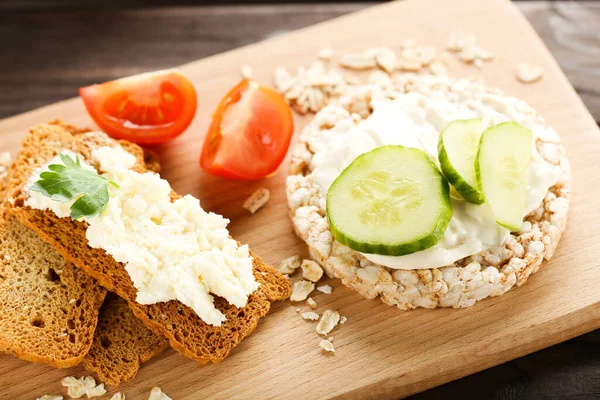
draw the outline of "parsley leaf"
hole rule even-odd
[[[118,187],[116,183],[100,175],[93,170],[83,168],[78,157],[74,160],[66,154],[60,153],[59,155],[64,165],[60,164],[52,164],[48,166],[48,170],[40,174],[40,179],[31,186],[30,190],[39,192],[55,201],[65,203],[77,199],[70,207],[72,220],[78,219],[82,217],[91,217],[100,216],[109,202],[108,184]]]

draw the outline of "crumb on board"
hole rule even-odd
[[[340,319],[340,315],[338,311],[330,310],[326,310],[321,317],[318,324],[316,328],[317,333],[321,335],[325,335],[335,328],[335,326],[339,323]]]
[[[252,214],[254,214],[261,208],[266,205],[270,198],[270,191],[265,188],[259,188],[248,197],[243,204],[243,208],[247,210]]]
[[[153,387],[149,396],[148,400],[173,400],[165,394],[159,387]]]
[[[295,255],[282,260],[278,268],[279,272],[283,274],[288,274],[286,275],[293,274],[300,266],[302,261],[300,256],[299,255]]]
[[[532,83],[537,81],[541,79],[544,73],[544,69],[540,67],[525,63],[520,63],[517,68],[517,74],[516,72],[517,79],[523,83]]]
[[[316,312],[308,311],[310,312],[305,312],[301,314],[301,316],[304,320],[317,321],[319,318],[319,314],[316,313]]]
[[[252,71],[251,67],[247,64],[243,64],[240,69],[240,73],[243,79],[251,79],[252,77]]]
[[[306,300],[309,295],[314,291],[315,287],[314,283],[306,280],[302,280],[294,283],[291,296],[290,297],[290,301],[302,301]]]
[[[331,294],[332,292],[332,287],[329,285],[323,285],[319,286],[315,289],[323,293],[327,294]]]
[[[328,352],[335,352],[335,349],[331,341],[327,339],[324,339],[320,341],[319,346],[323,349]]]
[[[89,398],[96,397],[104,395],[106,391],[103,384],[96,385],[94,378],[90,376],[81,377],[78,379],[71,376],[66,376],[61,381],[62,386],[67,387],[67,392],[68,396],[75,399],[80,398],[85,395]]]
[[[323,270],[320,265],[316,262],[312,260],[308,260],[304,259],[301,264],[301,268],[303,273],[303,278],[313,282],[318,282],[322,278],[323,274]]]
[[[326,61],[330,60],[333,56],[334,52],[332,48],[327,47],[319,50],[318,54],[318,58],[322,60]]]

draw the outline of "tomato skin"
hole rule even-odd
[[[250,180],[261,179],[274,173],[283,161],[290,144],[294,128],[293,115],[291,109],[281,94],[270,88],[249,80],[244,79],[228,92],[219,104],[213,115],[212,121],[205,138],[200,160],[201,167],[207,172],[227,179]]]
[[[150,145],[162,143],[173,139],[183,133],[193,120],[197,106],[197,98],[194,85],[177,70],[164,70],[141,74],[80,88],[79,93],[89,114],[97,125],[110,136],[117,139],[124,139],[142,145]]]

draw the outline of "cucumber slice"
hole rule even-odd
[[[475,168],[475,162],[478,150],[480,139],[485,127],[481,119],[471,119],[469,120],[459,120],[449,123],[445,129],[441,132],[438,144],[438,157],[442,171],[450,183],[465,200],[476,204],[480,204],[484,203],[485,199],[478,184]]]
[[[498,223],[514,232],[519,231],[525,214],[527,199],[528,171],[531,159],[532,145],[532,135],[531,131],[513,122],[507,122],[489,128],[483,133],[476,163],[477,178],[487,201],[491,206]]]
[[[435,245],[443,236],[452,216],[452,208],[450,203],[448,182],[428,156],[421,150],[391,145],[377,148],[356,158],[338,177],[331,186],[327,194],[327,214],[334,238],[353,249],[364,253],[399,256],[426,249]]]

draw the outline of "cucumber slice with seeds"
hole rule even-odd
[[[492,209],[499,224],[513,231],[519,231],[525,214],[527,199],[528,172],[531,159],[532,143],[532,135],[531,131],[513,122],[507,122],[489,128],[483,133],[476,161],[476,173],[486,199]]]
[[[445,129],[441,132],[438,144],[438,157],[442,171],[455,190],[466,200],[472,203],[479,204],[484,203],[485,198],[479,186],[476,175],[475,167],[475,163],[481,136],[484,130],[484,125],[481,119],[472,119],[468,120],[459,120],[449,123]]]
[[[392,145],[377,148],[356,158],[338,177],[331,186],[327,194],[327,214],[333,235],[335,239],[355,250],[366,253],[399,256],[426,249],[435,245],[443,236],[452,216],[452,208],[450,203],[448,182],[428,156],[421,150]]]

